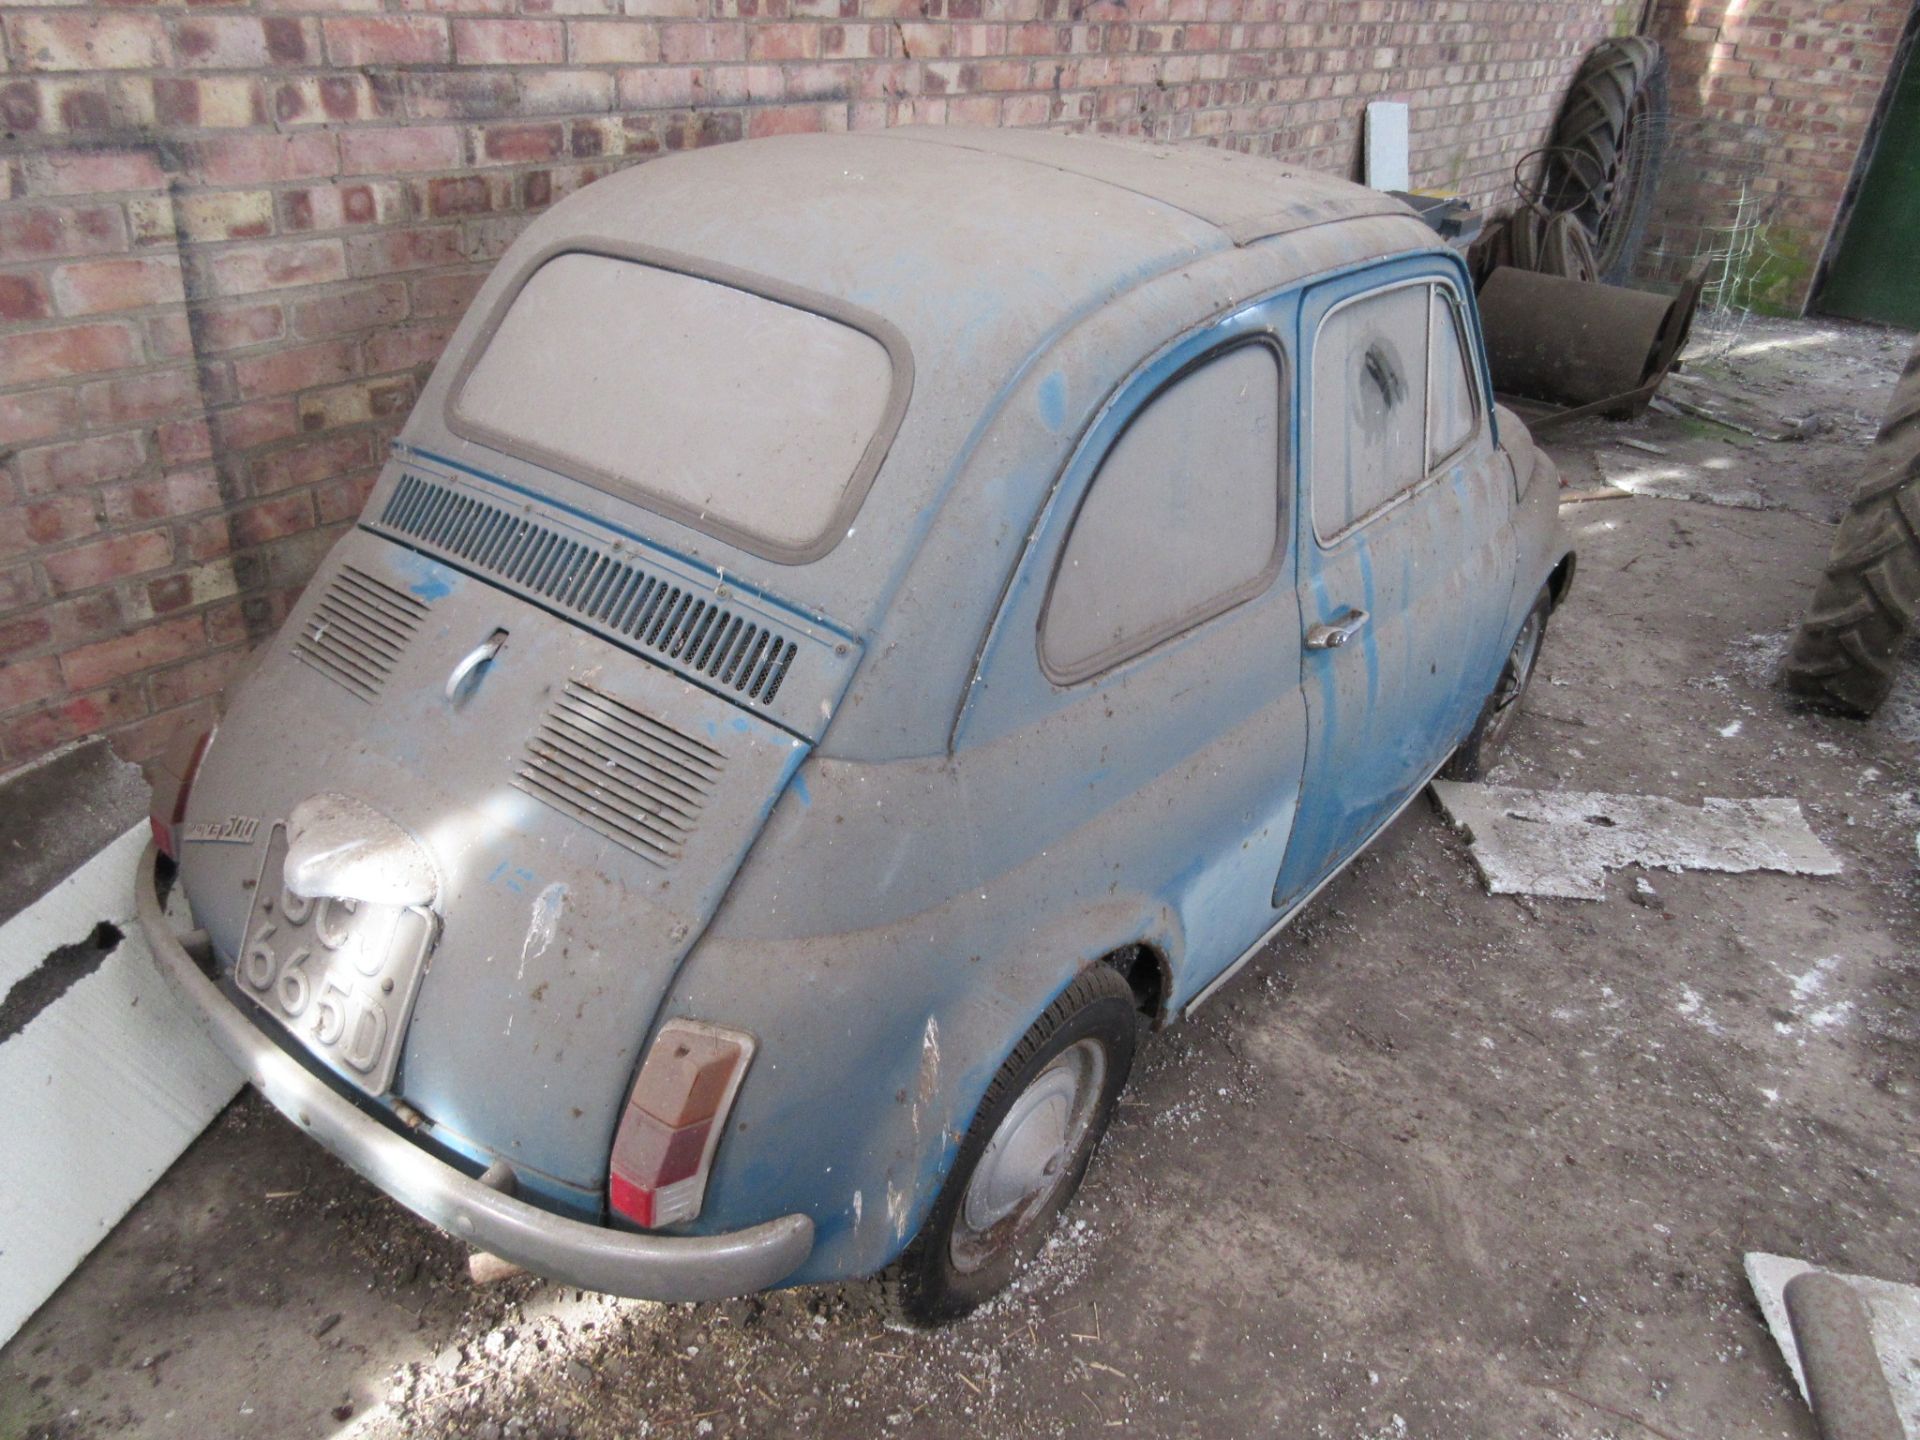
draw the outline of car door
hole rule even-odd
[[[965,777],[984,776],[1003,794],[995,819],[1047,858],[1050,912],[1159,916],[1149,931],[1119,937],[1165,945],[1173,962],[1176,1006],[1271,924],[1271,884],[1292,823],[1305,744],[1295,574],[1295,404],[1290,346],[1298,294],[1249,307],[1186,337],[1143,364],[1093,420],[1036,527],[989,640],[956,731],[956,762]]]
[[[1498,673],[1515,567],[1511,478],[1497,451],[1463,273],[1446,256],[1401,261],[1326,283],[1308,291],[1301,309],[1304,445],[1298,575],[1308,745],[1298,820],[1272,896],[1276,905],[1292,904],[1357,851],[1439,767],[1470,727]]]

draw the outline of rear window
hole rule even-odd
[[[563,472],[776,561],[799,564],[825,554],[844,533],[870,484],[898,415],[895,356],[873,335],[820,313],[718,282],[625,259],[569,251],[547,261],[525,282],[455,388],[451,418],[457,432]]]

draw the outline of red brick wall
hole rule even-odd
[[[1650,244],[1652,269],[1670,276],[1679,273],[1691,257],[1728,246],[1730,226],[1752,229],[1751,252],[1731,298],[1734,303],[1793,313],[1803,311],[1913,7],[1901,0],[1660,0],[1649,31],[1666,44],[1671,64],[1672,136]],[[1747,237],[1735,236],[1732,243],[1747,249]]]
[[[1206,139],[1350,173],[1366,98],[1413,101],[1414,180],[1494,200],[1518,154],[1542,140],[1570,72],[1615,15],[1602,0],[1133,0],[623,0],[491,0],[241,0],[36,8],[4,0],[0,76],[0,571],[0,771],[81,734],[105,731],[136,760],[210,716],[216,693],[250,644],[267,635],[370,488],[382,456],[467,299],[529,214],[612,169],[665,151],[787,131],[918,122],[1096,128]]]

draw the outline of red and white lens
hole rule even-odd
[[[636,1078],[612,1148],[608,1193],[611,1209],[642,1228],[658,1228],[698,1216],[718,1142],[756,1045],[753,1036],[691,1020],[675,1019],[662,1026]]]

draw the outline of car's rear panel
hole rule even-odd
[[[411,460],[387,476],[359,529],[336,547],[224,721],[192,792],[187,832],[250,837],[185,841],[181,873],[196,916],[229,963],[241,949],[272,834],[301,800],[325,792],[356,796],[426,845],[440,876],[440,929],[411,1015],[392,1092],[456,1149],[499,1156],[567,1186],[596,1191],[639,1050],[678,965],[705,925],[772,805],[836,705],[858,653],[848,640],[612,533],[583,526],[487,482]],[[503,648],[448,698],[448,680],[463,657],[505,630]],[[210,823],[238,816],[259,825],[221,828]]]

